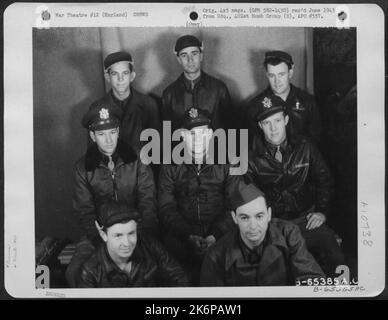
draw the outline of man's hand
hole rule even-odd
[[[326,217],[323,213],[317,212],[312,212],[307,215],[307,219],[308,221],[306,227],[307,230],[311,230],[315,229],[319,227],[326,221]]]
[[[202,237],[197,235],[190,235],[188,239],[189,241],[189,242],[195,250],[200,252],[207,248],[207,244],[206,240]]]
[[[216,242],[216,240],[214,236],[212,235],[210,235],[206,237],[205,240],[207,244],[207,248],[208,248]]]

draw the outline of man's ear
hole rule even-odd
[[[104,72],[104,77],[106,81],[110,83],[111,81],[109,73],[109,70],[108,70]]]
[[[289,70],[289,75],[288,76],[290,80],[293,76],[294,72],[294,63],[291,68]]]
[[[132,71],[130,75],[130,83],[133,82],[136,76],[136,72],[134,71]]]
[[[101,227],[97,221],[95,221],[95,225],[99,233],[99,234],[105,243],[107,240],[107,236],[105,232],[104,232],[102,227]]]
[[[182,65],[182,62],[179,55],[176,55],[176,58],[179,64]]]
[[[95,141],[96,143],[95,133],[94,132],[90,130],[89,133],[90,137],[94,143]]]
[[[289,116],[287,115],[285,115],[285,125],[287,125],[289,121]]]
[[[268,220],[270,221],[272,217],[272,208],[270,207],[267,208]]]
[[[263,130],[262,126],[261,121],[258,121],[258,125],[261,130]]]
[[[201,48],[200,50],[200,62],[204,61],[203,60],[203,52]]]
[[[230,212],[233,220],[236,225],[237,223],[236,212],[232,210]]]

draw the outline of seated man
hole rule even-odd
[[[172,258],[169,255],[162,245],[156,240],[143,234],[141,235],[137,233],[137,228],[140,222],[140,214],[134,209],[123,203],[112,201],[105,203],[99,208],[98,219],[96,226],[100,235],[104,242],[101,246],[82,267],[81,277],[78,287],[84,288],[141,287],[176,286],[187,286],[188,282],[187,277],[177,262]]]
[[[344,264],[344,257],[336,241],[334,232],[325,223],[330,212],[333,190],[333,180],[328,168],[316,147],[308,140],[302,136],[292,135],[285,130],[289,120],[284,101],[275,95],[263,96],[258,106],[257,122],[264,135],[256,136],[253,141],[252,148],[249,158],[248,177],[267,195],[267,199],[272,205],[274,217],[290,220],[298,224],[305,239],[308,248],[315,257],[328,276],[336,276],[335,270],[338,265]]]
[[[204,252],[219,238],[233,226],[233,222],[228,212],[229,208],[228,199],[231,191],[239,180],[240,176],[230,174],[231,164],[218,164],[214,161],[209,161],[209,145],[214,132],[209,127],[211,122],[209,112],[191,107],[185,114],[183,125],[185,129],[183,136],[184,142],[187,147],[189,160],[179,164],[163,165],[160,173],[158,190],[160,214],[160,219],[164,229],[164,240],[167,248],[172,251],[187,269],[192,278],[194,284],[198,283],[200,267]]]
[[[147,232],[156,233],[158,228],[156,209],[156,193],[152,170],[140,161],[131,147],[119,140],[119,126],[122,110],[113,104],[101,104],[99,108],[93,107],[86,113],[82,120],[83,126],[88,129],[91,138],[94,144],[90,146],[85,156],[76,163],[73,202],[74,209],[81,221],[83,236],[76,249],[66,273],[66,277],[71,287],[75,287],[79,272],[80,265],[93,253],[95,247],[101,240],[95,228],[94,222],[96,218],[96,208],[108,199],[125,201],[140,211],[143,221],[142,226]]]
[[[210,248],[204,259],[201,272],[201,286],[279,286],[301,284],[309,279],[325,277],[321,269],[307,249],[303,238],[297,226],[289,222],[275,218],[271,220],[271,208],[267,206],[264,194],[252,184],[246,185],[242,183],[232,195],[232,205],[234,209],[232,213],[233,220],[238,225],[238,230],[231,231]]]

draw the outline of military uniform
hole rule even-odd
[[[98,207],[97,212],[97,216],[98,226],[106,242],[83,264],[81,272],[81,278],[78,287],[85,288],[141,287],[174,286],[186,286],[188,282],[185,274],[179,264],[174,260],[157,240],[142,233],[137,232],[138,226],[141,225],[141,215],[134,207],[127,203],[120,201],[108,200]],[[114,231],[129,232],[123,236],[132,235],[125,240],[113,238],[114,245],[108,242],[113,240],[109,236],[109,228],[118,226]],[[125,248],[131,252],[126,256],[120,256],[120,267],[113,259],[122,248]],[[121,224],[131,223],[128,225]]]
[[[305,91],[290,84],[290,90],[285,101],[286,111],[289,117],[288,132],[292,135],[303,135],[312,139],[315,143],[319,143],[321,132],[321,122],[318,108],[315,101],[314,97]],[[252,137],[258,133],[260,133],[257,129],[256,116],[261,100],[266,96],[275,95],[270,86],[257,96],[253,98],[247,107],[246,114],[246,118],[245,122],[249,130],[250,137]],[[268,51],[265,55],[264,65],[273,64],[277,65],[282,62],[286,63],[290,70],[294,65],[292,58],[288,53],[281,51]]]
[[[158,229],[158,225],[156,209],[156,190],[152,170],[141,162],[132,148],[119,140],[113,154],[109,157],[103,154],[95,143],[89,147],[84,157],[77,161],[75,168],[73,203],[74,210],[80,221],[83,234],[66,272],[66,276],[70,286],[75,286],[78,279],[80,266],[87,260],[101,241],[94,224],[96,217],[96,208],[102,203],[110,199],[125,201],[138,209],[142,215],[144,232],[156,234]],[[86,113],[82,120],[82,125],[90,131],[111,129],[119,126],[122,110],[114,104],[100,104],[99,109],[95,106]]]
[[[297,226],[289,222],[277,219],[273,219],[269,224],[266,237],[260,248],[255,250],[251,250],[245,245],[241,239],[238,231],[231,231],[211,247],[205,257],[202,267],[200,286],[215,286],[278,286],[295,285],[297,281],[306,281],[309,279],[325,277],[324,273],[306,248],[305,242]]]
[[[321,125],[318,107],[317,106],[314,97],[305,91],[291,84],[289,93],[285,102],[287,114],[290,118],[288,126],[289,133],[292,135],[303,135],[312,139],[315,143],[319,142],[321,133]],[[255,121],[259,102],[266,96],[273,95],[273,90],[269,87],[253,99],[252,99],[248,106],[247,113],[247,120],[249,123],[249,131],[251,136],[257,135],[258,131],[257,122]]]
[[[307,215],[312,212],[320,212],[326,216],[330,216],[334,186],[334,182],[329,169],[319,151],[310,140],[302,136],[287,135],[286,139],[278,146],[273,145],[262,136],[255,137],[250,150],[247,177],[257,185],[266,195],[267,200],[273,209],[273,216],[291,221],[298,224],[309,248],[324,269],[325,273],[329,275],[334,275],[334,271],[337,266],[344,263],[344,257],[336,241],[334,232],[324,223],[316,229],[306,230]],[[258,106],[258,112],[256,116],[256,122],[261,121],[276,113],[286,109],[284,101],[275,95],[263,96]],[[275,158],[278,149],[282,155],[281,161]]]
[[[221,128],[225,129],[229,127],[231,120],[231,115],[232,109],[230,95],[227,87],[222,81],[211,76],[201,70],[199,78],[192,81],[187,79],[183,72],[178,79],[171,84],[163,91],[162,98],[162,117],[163,121],[171,121],[173,131],[181,127],[183,121],[183,117],[186,111],[192,107],[206,110],[210,113],[211,125],[213,129]],[[179,38],[176,43],[175,50],[176,55],[185,48],[193,46],[202,49],[202,44],[197,38],[187,35]]]
[[[90,108],[97,108],[102,104],[114,104],[122,109],[124,115],[121,117],[120,130],[120,139],[128,144],[138,153],[145,142],[140,141],[141,132],[145,129],[154,129],[161,133],[161,120],[159,107],[154,99],[142,93],[130,86],[130,93],[129,97],[123,100],[118,99],[111,90],[104,96],[91,105]],[[104,60],[104,67],[106,71],[115,63],[122,61],[126,61],[133,67],[134,63],[130,54],[126,52],[116,52],[107,56]]]

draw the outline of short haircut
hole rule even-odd
[[[272,57],[274,58],[269,58],[265,60],[264,65],[264,66],[267,71],[268,64],[275,66],[278,65],[283,62],[287,65],[289,70],[292,69],[292,64],[281,59],[276,57]]]
[[[134,68],[133,63],[128,62],[129,68],[130,72],[133,72]],[[106,71],[109,75],[111,68],[113,64],[107,68]],[[120,62],[126,62],[128,61],[117,61]]]

